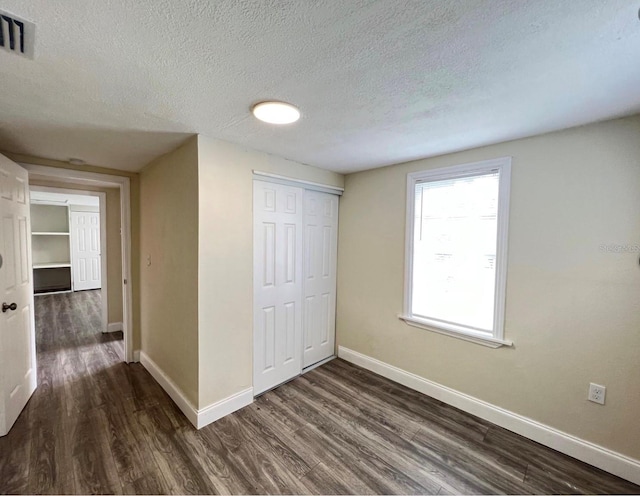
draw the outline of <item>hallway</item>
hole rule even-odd
[[[135,439],[127,436],[129,422],[135,423],[135,416],[142,417],[144,411],[161,403],[175,415],[180,416],[158,385],[139,364],[126,365],[123,361],[123,332],[104,334],[100,331],[101,321],[100,290],[35,296],[36,344],[38,364],[38,387],[25,409],[8,435],[0,440],[0,493],[69,493],[122,492],[116,463],[125,464],[130,453],[126,448],[127,442],[136,443]]]

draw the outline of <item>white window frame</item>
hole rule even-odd
[[[404,313],[398,317],[409,325],[447,335],[493,348],[514,345],[511,341],[504,339],[504,329],[506,294],[508,234],[511,166],[511,157],[504,157],[495,159],[410,173],[407,176],[407,197],[406,220]],[[418,182],[435,181],[493,172],[499,171],[499,183],[495,291],[493,332],[489,333],[453,323],[443,322],[412,315],[412,285],[415,212],[415,189]]]

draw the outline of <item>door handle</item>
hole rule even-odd
[[[5,301],[2,305],[2,312],[5,313],[9,310],[15,311],[17,309],[17,305],[15,302],[10,304],[7,304]]]

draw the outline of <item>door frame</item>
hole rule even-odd
[[[102,293],[101,297],[102,315],[102,332],[108,332],[108,289],[107,242],[106,219],[106,193],[84,190],[33,185],[29,185],[29,191],[49,192],[76,195],[93,196],[99,198],[100,229],[101,271],[101,285]],[[71,265],[72,291],[74,287],[73,268],[73,251],[70,246]],[[71,210],[69,209],[69,216],[71,216]]]
[[[121,229],[122,275],[123,301],[123,309],[124,359],[127,363],[134,362],[134,355],[132,333],[132,313],[133,309],[131,283],[132,278],[131,259],[131,189],[129,177],[94,172],[82,171],[18,162],[18,164],[26,169],[31,177],[44,180],[61,181],[74,184],[104,187],[118,188],[120,192],[120,201],[121,217],[120,221]]]

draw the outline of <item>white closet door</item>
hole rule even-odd
[[[100,218],[100,214],[96,212],[71,212],[71,234],[73,278],[73,287],[74,291],[94,289],[101,289]]]
[[[254,394],[259,394],[280,384],[300,374],[302,367],[302,253],[303,189],[254,180]]]
[[[304,278],[303,323],[303,338],[304,346],[303,367],[308,367],[335,354],[336,277],[337,242],[338,222],[338,197],[331,194],[305,190],[304,201]]]

